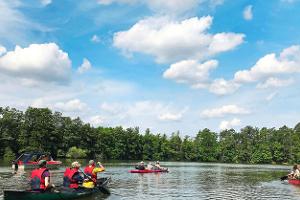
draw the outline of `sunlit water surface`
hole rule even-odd
[[[290,166],[256,165],[216,164],[176,162],[162,162],[161,165],[168,166],[170,173],[146,174],[132,174],[128,172],[132,167],[131,163],[118,162],[120,163],[104,163],[107,171],[100,176],[111,176],[112,180],[109,186],[111,192],[111,196],[105,196],[100,193],[82,200],[89,200],[106,199],[110,200],[127,199],[162,199],[166,200],[171,199],[221,199],[223,200],[230,199],[300,199],[300,187],[290,185],[285,182],[281,182],[279,178],[284,175],[290,170]],[[3,190],[8,189],[28,189],[29,175],[28,171],[18,171],[15,175],[10,167],[2,163],[0,166],[0,199],[3,200]],[[62,185],[63,167],[59,169],[51,171],[53,181],[55,185]]]

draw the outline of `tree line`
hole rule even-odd
[[[84,122],[79,118],[73,119],[64,116],[59,112],[53,112],[47,108],[34,108],[30,107],[24,112],[13,108],[5,107],[7,108],[0,107],[0,158],[14,157],[25,151],[40,151],[49,152],[54,157],[79,157],[108,159],[121,160],[159,160],[182,161],[217,162],[234,163],[300,163],[300,122],[293,129],[283,125],[280,129],[272,128],[258,128],[250,126],[246,126],[238,132],[233,129],[222,131],[218,133],[212,131],[206,128],[197,132],[196,137],[184,136],[183,138],[179,132],[172,133],[169,137],[165,134],[153,133],[148,129],[142,133],[137,127],[124,129],[122,126],[114,127],[93,127],[89,124]]]

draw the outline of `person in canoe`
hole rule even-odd
[[[83,183],[84,179],[81,175],[80,170],[79,172],[80,164],[80,163],[76,161],[71,164],[71,168],[66,168],[65,173],[64,171],[63,186],[65,187],[71,188],[73,189],[77,189],[81,187],[79,186]]]
[[[141,163],[137,163],[137,165],[135,167],[136,169],[141,170],[145,170],[145,166],[143,161],[139,162]]]
[[[33,170],[31,173],[31,179],[30,181],[31,189],[37,191],[45,191],[55,186],[50,183],[50,173],[46,166],[46,160],[40,160],[38,163],[38,168]]]
[[[105,171],[105,169],[101,163],[99,162],[98,162],[96,167],[95,162],[94,160],[90,160],[89,163],[89,165],[85,167],[84,171],[84,175],[86,175],[88,179],[89,180],[84,181],[82,185],[83,187],[88,188],[94,188],[97,183],[97,174],[101,172]]]
[[[161,168],[159,161],[156,161],[155,166],[154,164],[154,168],[157,170],[160,170]]]
[[[162,167],[161,168],[160,163],[161,162],[157,161],[156,162],[153,169],[156,170],[167,170],[167,168]]]
[[[289,175],[288,173],[288,179],[300,179],[300,175],[299,166],[298,165],[294,165],[293,168],[293,169]]]
[[[154,167],[150,161],[147,165],[146,169],[149,170],[153,170],[154,168]]]

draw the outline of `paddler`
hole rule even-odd
[[[76,161],[71,164],[71,168],[66,168],[65,173],[64,171],[63,186],[66,187],[76,189],[78,189],[81,183],[83,183],[84,179],[81,175],[80,170],[79,172],[80,164],[80,163]]]
[[[135,167],[136,169],[141,170],[145,170],[145,165],[143,161],[139,162],[141,163],[137,163],[137,165]]]
[[[47,167],[46,166],[46,160],[40,160],[38,163],[38,168],[32,171],[31,174],[31,182],[30,180],[31,189],[37,191],[44,191],[53,187],[55,186],[52,184],[50,184],[50,173]]]
[[[299,167],[298,165],[294,165],[293,168],[292,172],[289,174],[288,175],[288,179],[299,179],[300,178],[300,174]]]
[[[85,175],[87,175],[87,179],[84,181],[82,186],[86,188],[91,188],[95,187],[95,186],[97,182],[97,174],[101,172],[105,171],[105,169],[103,165],[99,162],[98,162],[96,167],[95,162],[94,160],[90,160],[89,163],[89,165],[85,167],[84,172]]]

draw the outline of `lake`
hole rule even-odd
[[[230,199],[300,199],[300,187],[295,186],[279,181],[280,177],[287,174],[290,170],[292,166],[268,165],[253,165],[231,164],[218,164],[183,162],[161,162],[161,166],[169,167],[170,173],[146,174],[132,174],[128,172],[132,168],[132,163],[124,162],[112,162],[110,163],[103,163],[106,168],[106,172],[101,174],[101,176],[111,176],[112,180],[109,187],[112,194],[107,197],[102,194],[93,196],[82,200],[89,200],[106,199],[111,200],[126,199],[162,199],[166,200],[171,199],[221,199],[223,200]],[[29,173],[25,171],[20,171],[15,174],[12,173],[11,167],[0,162],[0,199],[3,199],[3,189],[28,189]],[[51,171],[53,176],[52,181],[57,185],[62,184],[62,179],[64,168]]]

